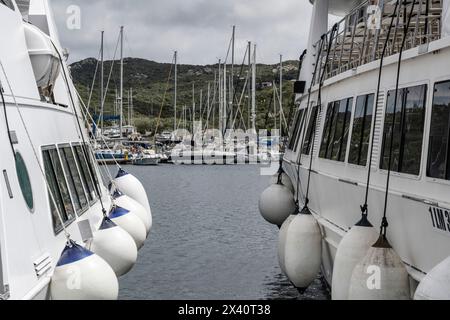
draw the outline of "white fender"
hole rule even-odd
[[[109,218],[105,217],[99,229],[93,235],[93,239],[90,245],[90,250],[98,255],[106,261],[112,268],[118,277],[122,276],[130,271],[136,262],[138,253],[136,243],[130,234],[110,220]]]
[[[121,207],[116,206],[112,208],[112,209],[108,217],[116,224],[123,229],[129,233],[134,240],[138,249],[139,250],[143,245],[145,241],[146,237],[146,230],[144,225],[137,215]]]
[[[290,215],[285,221],[281,227],[280,229],[278,241],[278,259],[280,268],[283,274],[286,275],[285,260],[285,252],[286,244],[287,232],[290,225],[292,221],[296,216],[297,215]]]
[[[335,257],[333,270],[332,283],[332,300],[347,300],[349,291],[350,280],[354,269],[359,262],[363,259],[372,245],[377,241],[379,234],[367,220],[367,219],[364,215],[362,220],[348,231],[339,244]]]
[[[349,296],[350,300],[410,300],[410,285],[408,273],[401,259],[382,235],[379,240],[369,249],[365,257],[357,265],[353,271],[350,283]]]
[[[312,214],[304,214],[310,210],[304,208],[301,213],[296,216],[291,222],[287,232],[285,252],[285,266],[287,275],[291,282],[301,291],[309,287],[319,274],[321,265],[322,249],[322,237],[320,228],[318,223]]]
[[[414,298],[416,300],[450,300],[450,257],[445,260],[432,269],[422,280],[419,285],[416,291]]]
[[[151,210],[147,194],[141,182],[133,175],[128,173],[122,169],[119,169],[119,171],[115,179],[114,178],[114,183],[122,192],[138,202],[147,210],[151,216]]]
[[[259,201],[259,208],[260,212],[264,219],[271,223],[276,225],[281,226],[286,219],[297,210],[293,195],[288,188],[284,186],[279,184],[275,184],[268,187],[261,195]]]
[[[116,190],[113,195],[113,200],[116,205],[121,207],[137,215],[141,220],[144,224],[146,228],[147,234],[148,235],[152,227],[152,217],[151,213],[149,214],[147,210],[138,202],[130,197],[124,194],[118,190]]]
[[[66,246],[58,262],[51,280],[50,287],[51,296],[53,300],[117,300],[119,287],[117,278],[112,268],[102,258],[90,251],[78,245],[74,242],[70,241]]]

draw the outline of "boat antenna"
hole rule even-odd
[[[399,54],[397,69],[396,83],[394,103],[394,109],[393,118],[391,126],[390,147],[389,153],[388,170],[387,176],[385,197],[384,204],[384,209],[382,221],[380,229],[380,234],[385,242],[386,240],[387,229],[389,225],[387,218],[387,211],[389,194],[391,171],[392,173],[392,159],[393,149],[394,127],[396,115],[397,106],[398,102],[399,84],[401,69],[402,58],[407,36],[408,31],[413,14],[416,2],[414,0],[411,6],[411,10],[410,10],[407,23],[404,27],[404,32]]]
[[[371,226],[371,225],[367,218],[368,216],[368,201],[372,168],[374,148],[375,137],[375,133],[376,125],[375,127],[375,121],[372,127],[371,140],[371,145],[369,159],[369,163],[367,177],[367,181],[365,193],[365,198],[364,203],[361,207],[362,218],[358,225],[363,226]],[[374,121],[378,115],[379,105],[379,100],[383,67],[384,59],[386,54],[387,48],[395,18],[397,15],[395,14],[399,8],[399,4],[400,0],[397,0],[395,5],[394,12],[391,19],[390,24],[386,38],[383,48],[381,56],[379,69],[378,74],[377,88],[375,102],[375,106]]]

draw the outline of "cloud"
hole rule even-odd
[[[242,59],[248,40],[258,44],[258,62],[275,63],[279,60],[279,54],[283,54],[285,59],[297,59],[306,46],[311,10],[310,1],[288,0],[94,0],[51,0],[59,31],[62,44],[70,50],[72,62],[88,57],[97,57],[100,43],[100,31],[105,29],[105,54],[108,59],[112,58],[120,26],[124,24],[126,38],[124,46],[125,56],[129,56],[154,60],[160,62],[170,62],[174,49],[179,51],[180,63],[193,64],[206,64],[215,63],[217,59],[225,57],[231,34],[231,26],[236,24],[236,49],[237,61]],[[81,30],[69,30],[66,26],[67,15],[66,10],[71,5],[78,5],[81,9]]]

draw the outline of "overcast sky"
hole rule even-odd
[[[258,62],[275,63],[279,60],[279,53],[283,54],[285,59],[298,59],[306,44],[312,7],[307,0],[52,0],[53,7],[62,44],[70,50],[70,63],[88,57],[97,57],[100,44],[100,30],[105,30],[105,58],[112,58],[120,26],[125,25],[125,56],[138,57],[163,62],[171,62],[173,50],[178,50],[180,64],[210,64],[225,56],[231,33],[231,26],[236,24],[236,49],[237,61],[242,59],[247,41],[257,42],[258,48]],[[70,5],[78,5],[81,9],[81,30],[70,30],[66,27],[67,9]]]

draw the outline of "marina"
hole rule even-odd
[[[105,14],[101,21],[108,30],[92,28],[94,20],[81,20],[81,7],[48,0],[0,0],[0,39],[9,45],[0,46],[0,140],[2,147],[0,193],[0,300],[69,300],[266,301],[266,316],[272,300],[299,301],[450,300],[450,0],[298,0],[302,42],[281,45],[273,40],[289,35],[275,29],[275,36],[256,30],[241,17],[254,12],[255,7],[232,0],[234,18],[218,22],[208,13],[208,24],[216,26],[220,34],[201,39],[178,32],[176,43],[168,36],[151,34],[149,44],[142,43],[143,35],[157,19],[138,24],[139,7],[151,9],[143,2],[125,9],[136,14],[136,20]],[[291,10],[286,4],[266,13],[282,24]],[[195,315],[195,307],[183,303],[179,315]],[[75,58],[63,43],[76,39]],[[167,49],[166,42],[153,45],[159,37],[180,47]],[[177,14],[195,15],[183,4]],[[102,10],[118,10],[101,2]],[[160,62],[152,61],[160,46]],[[156,11],[165,6],[154,2]],[[293,52],[302,54],[292,61]],[[189,27],[200,28],[190,20]],[[197,8],[196,14],[209,11]],[[80,33],[87,39],[80,43]]]

